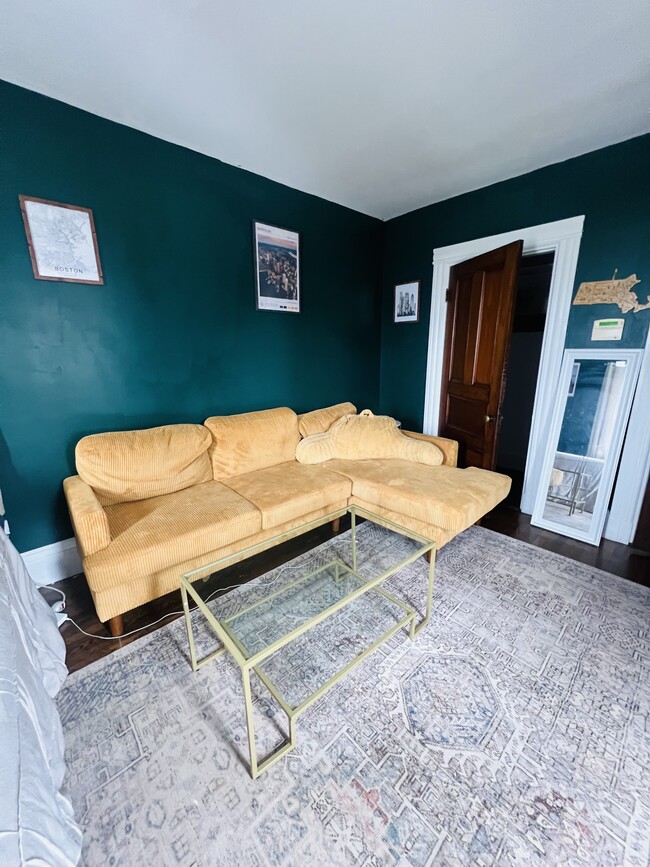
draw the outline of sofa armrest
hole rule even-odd
[[[77,542],[83,559],[107,547],[111,541],[110,529],[107,516],[105,511],[99,502],[92,488],[77,475],[64,479],[63,486]]]
[[[402,433],[412,438],[427,441],[437,446],[443,454],[443,465],[457,467],[458,451],[458,442],[451,439],[420,433],[403,430]]]

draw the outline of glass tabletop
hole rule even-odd
[[[346,598],[354,591],[368,584],[365,580],[353,572],[341,561],[337,559],[321,566],[264,597],[247,605],[232,615],[221,618],[220,622],[238,644],[244,656],[250,658],[274,644]]]
[[[381,594],[384,604],[388,598],[401,617],[410,609],[381,589],[381,585],[405,566],[422,556],[433,547],[433,542],[357,507],[351,507],[326,518],[350,514],[350,529],[283,565],[210,601],[212,583],[204,580],[206,575],[228,567],[241,557],[242,552],[206,565],[183,576],[182,582],[202,608],[209,608],[223,639],[243,662],[258,662],[361,597]],[[268,540],[260,546],[252,546],[251,553],[270,545]],[[302,528],[306,533],[312,526],[307,524]],[[325,522],[322,517],[314,526]]]

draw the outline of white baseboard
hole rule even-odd
[[[71,538],[22,553],[21,556],[32,579],[38,586],[45,586],[74,575],[81,573],[83,569],[74,538]]]

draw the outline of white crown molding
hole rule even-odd
[[[32,580],[39,586],[47,586],[68,577],[81,573],[83,569],[74,538],[71,538],[24,552],[21,555]]]

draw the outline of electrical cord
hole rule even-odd
[[[88,637],[99,640],[110,641],[120,640],[150,628],[160,623],[167,618],[183,614],[183,610],[169,612],[161,617],[157,620],[138,628],[118,636],[102,636],[89,633],[82,628],[71,618],[67,615],[65,621],[70,623],[80,632]],[[216,594],[242,586],[237,584],[218,589],[203,600],[207,604]],[[191,611],[197,610],[195,606]]]
[[[61,590],[53,585],[48,585],[43,589],[51,590],[55,591],[62,597],[61,602],[51,604],[51,608],[57,613],[63,612],[65,608],[67,598],[65,593]]]
[[[152,623],[148,624],[131,631],[118,636],[102,636],[89,633],[79,626],[73,619],[68,616],[66,618],[61,625],[65,623],[70,623],[81,633],[90,638],[106,641],[117,641],[135,634],[156,625],[167,618],[184,612],[170,612]]]
[[[61,624],[68,622],[72,624],[77,630],[89,638],[106,641],[117,641],[133,635],[150,628],[160,623],[167,618],[183,614],[182,610],[167,613],[155,621],[133,630],[118,636],[102,636],[89,633],[79,626],[73,619],[66,615],[66,619]],[[215,595],[237,588],[244,586],[240,583],[220,588],[214,591],[203,601],[207,604]],[[275,583],[281,576],[286,569],[292,569],[299,568],[300,564],[285,564],[279,568],[278,572],[268,584]],[[54,590],[63,597],[63,608],[65,605],[66,596],[60,589],[51,585],[46,588]],[[196,611],[196,607],[190,611]]]

